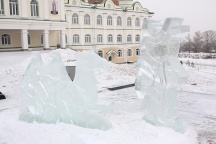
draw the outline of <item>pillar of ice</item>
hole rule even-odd
[[[184,19],[178,18],[167,18],[163,25],[158,21],[149,20],[145,20],[143,26],[144,35],[140,46],[141,48],[141,54],[137,63],[137,73],[136,84],[135,88],[137,93],[140,98],[144,98],[144,119],[145,121],[157,126],[163,126],[167,127],[172,128],[177,131],[181,131],[184,130],[184,122],[179,117],[177,113],[177,109],[176,89],[178,85],[186,82],[188,77],[187,73],[181,65],[178,58],[178,54],[181,40],[189,31],[189,26],[182,25]]]
[[[78,60],[76,66],[79,71],[75,76],[75,82],[72,82],[68,75],[65,67],[58,52],[53,51],[53,58],[50,64],[44,64],[42,60],[39,52],[33,52],[31,57],[31,61],[25,73],[21,88],[21,98],[20,114],[19,118],[24,121],[31,122],[35,121],[41,123],[53,123],[62,122],[70,124],[74,124],[82,127],[89,128],[105,130],[109,129],[111,125],[110,121],[100,114],[98,114],[110,108],[109,106],[102,106],[97,104],[97,92],[96,85],[97,83],[94,75],[92,71],[97,68],[107,70],[109,69],[109,63],[105,60],[101,58],[93,52],[86,52],[78,53]],[[80,72],[83,70],[84,72]]]

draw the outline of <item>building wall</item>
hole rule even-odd
[[[1,41],[3,40],[1,38],[0,41],[0,48],[7,48],[14,47],[18,48],[21,47],[21,35],[20,30],[0,30],[0,36],[4,35],[2,34],[6,34],[10,35],[10,37],[11,45],[9,45],[3,46]]]
[[[97,9],[88,8],[84,7],[76,6],[69,2],[68,8],[66,5],[66,19],[68,23],[67,26],[68,47],[79,51],[83,49],[92,49],[96,51],[103,50],[106,54],[110,49],[115,51],[120,48],[125,51],[129,48],[133,49],[133,54],[136,54],[136,48],[138,48],[141,40],[142,34],[141,27],[144,19],[149,18],[149,15],[144,12],[142,7],[139,2],[133,6],[137,9],[129,12],[125,12],[120,8],[114,4],[112,0],[106,0],[103,4],[103,6],[99,4]],[[125,53],[123,58],[117,58],[114,53],[113,58],[113,63],[133,62],[137,60],[137,56],[135,55],[128,57]],[[78,34],[80,38],[79,44],[73,44],[73,35]],[[74,14],[77,14],[79,23],[74,25],[72,22],[72,18]],[[90,25],[84,24],[84,18],[87,13],[90,17]],[[91,43],[85,43],[85,37],[88,33],[91,37]],[[97,40],[97,35],[103,35],[103,42],[98,44]],[[102,18],[102,25],[97,25],[97,17],[99,14]],[[108,16],[112,16],[112,25],[107,25],[107,20]],[[117,25],[117,17],[121,17],[122,21],[122,25],[120,26]],[[108,36],[110,33],[113,37],[113,42],[108,42]],[[131,26],[127,26],[127,19],[129,16],[131,19]],[[122,42],[117,42],[117,38],[118,34],[122,36]],[[132,36],[132,41],[127,43],[127,38],[128,34]],[[136,18],[139,18],[140,23],[138,27],[135,24]],[[140,37],[140,41],[137,42],[135,39],[138,34]],[[105,57],[107,60],[109,58]]]
[[[54,0],[37,0],[38,4],[38,11],[39,15],[37,16],[32,16],[31,13],[31,4],[30,4],[32,0],[18,0],[18,15],[11,15],[10,12],[10,5],[9,0],[4,0],[4,14],[0,14],[0,49],[8,47],[13,48],[21,48],[27,50],[30,48],[39,47],[43,47],[43,44],[41,44],[41,35],[43,35],[45,31],[49,33],[48,43],[47,47],[51,46],[49,47],[55,46],[55,48],[58,43],[60,43],[60,31],[64,31],[66,27],[65,16],[64,1],[60,0],[55,0],[57,5],[57,10],[59,12],[55,15],[51,14],[51,4]],[[11,39],[11,45],[6,46],[2,46],[2,41],[1,37],[2,35],[1,33],[9,34]],[[26,37],[26,33],[30,35],[31,41],[31,45],[25,44],[29,41],[25,39]]]
[[[27,30],[27,34],[31,37],[31,44],[27,46],[30,48],[43,47],[43,44],[41,44],[41,37],[47,30],[49,33],[49,37],[48,42],[50,47],[55,47],[63,41],[62,37],[66,36],[67,40],[67,47],[79,51],[86,50],[90,49],[95,51],[102,50],[106,53],[111,50],[116,52],[120,49],[124,50],[122,58],[116,57],[116,53],[113,53],[113,62],[115,63],[132,62],[137,60],[137,56],[135,55],[128,57],[126,52],[130,47],[133,51],[133,54],[135,54],[141,40],[142,35],[141,28],[144,19],[151,17],[147,9],[143,8],[140,3],[129,4],[129,8],[123,10],[118,4],[118,0],[105,0],[100,4],[97,5],[97,9],[94,9],[88,2],[68,0],[56,0],[58,7],[58,14],[56,15],[51,14],[51,4],[52,0],[38,0],[39,12],[39,16],[33,17],[31,14],[30,4],[31,0],[18,0],[19,4],[19,16],[14,16],[10,15],[9,6],[9,0],[4,0],[4,4],[5,14],[0,16],[0,36],[4,33],[10,34],[12,43],[10,47],[23,47],[23,31]],[[77,14],[79,22],[78,24],[72,24],[72,18],[73,14]],[[85,15],[90,15],[90,24],[88,25],[84,24],[84,19]],[[98,14],[102,16],[102,25],[97,25],[97,18]],[[79,35],[79,43],[73,43],[73,35]],[[85,35],[91,35],[91,43],[85,43]],[[99,43],[97,41],[97,35],[101,34],[103,38],[103,42]],[[112,25],[107,25],[107,20],[108,16],[112,16]],[[121,17],[122,21],[122,25],[120,26],[117,25],[117,17]],[[139,26],[135,26],[135,22],[136,18],[139,18],[140,22]],[[112,34],[113,42],[108,42],[108,35]],[[122,42],[117,42],[117,38],[118,34],[122,36]],[[130,26],[127,25],[127,18],[130,17],[132,21]],[[132,37],[132,41],[130,42],[127,41],[127,36],[130,34]],[[135,41],[136,34],[140,36],[140,41]],[[66,28],[65,36],[63,32]],[[0,44],[0,48],[6,48],[2,47]]]
[[[10,15],[9,0],[4,0],[4,9],[5,13],[4,15],[0,15],[0,18],[13,19],[21,19],[26,18],[24,19],[41,20],[51,20],[58,21],[65,20],[64,7],[64,1],[60,0],[56,0],[59,14],[55,15],[51,14],[50,10],[52,0],[37,0],[39,9],[39,16],[33,17],[35,16],[31,16],[31,12],[30,5],[31,0],[18,0],[19,15]]]

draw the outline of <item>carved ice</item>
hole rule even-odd
[[[94,69],[101,69],[108,70],[110,66],[108,62],[97,55],[93,52],[83,52],[77,53],[77,60],[76,69],[77,69],[74,82],[71,81],[68,75],[65,67],[58,52],[53,51],[53,58],[50,64],[44,64],[42,60],[41,56],[39,52],[33,52],[31,61],[27,69],[22,83],[21,90],[21,97],[22,97],[20,109],[20,120],[31,122],[35,121],[41,123],[54,123],[61,122],[78,125],[82,127],[89,128],[105,130],[109,129],[111,125],[110,121],[103,117],[99,112],[108,111],[110,107],[97,104],[97,91],[96,86],[97,82],[94,73]]]
[[[144,98],[144,120],[154,125],[159,126],[163,126],[167,127],[172,128],[177,131],[183,131],[185,126],[185,122],[178,117],[177,110],[176,89],[178,85],[183,83],[187,81],[188,75],[180,63],[177,56],[180,48],[180,43],[182,39],[189,31],[189,26],[182,25],[184,19],[178,18],[167,18],[163,24],[160,23],[160,21],[146,20],[144,21],[143,28],[144,36],[140,46],[141,48],[141,54],[137,63],[137,71],[136,86],[135,88],[139,98]]]

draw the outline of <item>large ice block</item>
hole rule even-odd
[[[89,128],[105,130],[109,129],[111,125],[110,121],[100,114],[100,113],[110,109],[110,106],[97,105],[97,91],[96,87],[97,83],[93,71],[101,68],[108,71],[109,67],[109,63],[105,60],[101,58],[93,52],[81,52],[77,54],[77,62],[76,66],[77,71],[74,82],[71,81],[68,75],[65,67],[61,59],[60,55],[57,51],[53,51],[53,58],[50,64],[44,64],[42,60],[39,52],[33,52],[31,61],[27,69],[22,83],[21,90],[21,97],[22,97],[20,109],[20,114],[19,118],[24,121],[31,122],[35,121],[41,123],[53,123],[62,122],[70,124],[74,124],[82,127]]]
[[[163,126],[172,128],[177,131],[183,131],[185,126],[184,121],[178,116],[177,111],[176,89],[178,85],[183,83],[187,81],[188,75],[180,63],[177,56],[180,48],[180,43],[182,39],[189,31],[189,26],[182,25],[184,19],[178,18],[167,18],[164,23],[164,24],[159,21],[145,20],[143,26],[143,39],[140,46],[141,48],[141,54],[136,65],[137,71],[136,84],[135,88],[139,98],[144,98],[144,120],[154,125],[159,126]]]

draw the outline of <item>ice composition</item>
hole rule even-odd
[[[168,127],[180,132],[184,130],[185,126],[185,122],[181,119],[177,113],[177,107],[176,90],[177,86],[186,82],[188,77],[187,73],[180,63],[178,58],[178,54],[181,40],[189,31],[189,26],[182,25],[184,19],[178,18],[167,18],[162,25],[161,21],[145,20],[143,26],[143,32],[144,34],[143,39],[140,45],[141,50],[141,54],[139,58],[136,66],[137,70],[136,84],[135,88],[139,98],[144,98],[144,120],[147,122],[157,126],[161,126]]]
[[[32,52],[31,61],[26,70],[22,84],[21,89],[21,98],[20,114],[19,119],[23,121],[29,122],[50,123],[65,122],[63,123],[74,124],[82,127],[103,130],[107,130],[112,127],[110,121],[105,118],[102,114],[111,108],[109,106],[100,105],[98,104],[97,95],[97,83],[96,79],[94,75],[94,69],[100,69],[109,70],[110,65],[106,60],[99,57],[96,53],[88,51],[82,52],[77,53],[76,73],[74,82],[70,79],[68,75],[65,67],[62,61],[61,56],[57,51],[52,51],[52,61],[48,64],[44,64],[44,63],[39,52]]]

